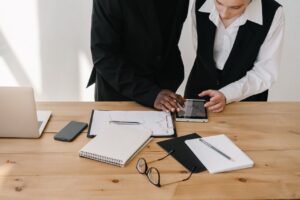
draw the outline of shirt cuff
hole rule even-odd
[[[241,95],[238,94],[238,90],[235,88],[226,86],[226,87],[221,88],[219,91],[225,96],[226,100],[226,104],[228,104],[238,101],[240,101],[238,97]]]

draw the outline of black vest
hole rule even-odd
[[[218,70],[215,63],[213,53],[214,43],[216,31],[216,26],[209,19],[209,13],[197,12],[207,0],[196,0],[196,8],[194,11],[196,14],[198,42],[197,56],[186,86],[185,93],[185,98],[198,98],[198,94],[203,91],[209,89],[213,89],[217,90],[233,82],[237,81],[246,75],[247,72],[253,68],[259,52],[260,48],[265,40],[271,26],[277,10],[281,5],[273,0],[262,0],[263,20],[263,26],[252,22],[248,21],[239,28],[237,36],[231,52],[222,71]],[[243,101],[266,101],[268,97],[268,91],[249,97]]]

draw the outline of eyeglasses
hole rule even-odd
[[[141,158],[137,161],[136,168],[139,173],[147,176],[149,182],[158,187],[175,183],[186,181],[190,179],[196,168],[197,167],[194,167],[188,177],[184,179],[177,181],[161,185],[160,180],[160,173],[158,169],[154,167],[152,167],[148,168],[147,162],[144,158]],[[166,158],[173,153],[174,153],[174,150],[171,150],[167,155],[159,159],[149,162],[148,163],[148,164],[151,163],[155,162],[160,161]]]

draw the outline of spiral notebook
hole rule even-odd
[[[80,150],[79,155],[83,157],[106,163],[114,165],[121,167],[124,167],[151,139],[151,133],[135,129],[129,127],[117,126],[111,126],[104,130],[94,138]]]

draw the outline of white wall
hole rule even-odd
[[[91,57],[89,48],[90,38],[90,20],[91,16],[92,0],[0,0],[0,85],[30,85],[34,87],[36,94],[37,100],[67,100],[71,101],[82,100],[93,100],[93,87],[85,89],[92,66]]]
[[[271,89],[270,99],[276,101],[282,101],[286,100],[293,101],[300,101],[300,48],[300,14],[299,10],[300,6],[300,0],[280,0],[279,2],[284,6],[286,19],[286,27],[285,40],[283,52],[282,63],[280,70],[280,76],[278,82],[274,86],[272,90]]]
[[[0,0],[0,86],[7,85],[30,85],[35,88],[37,100],[55,100],[59,101],[66,100],[76,101],[78,100],[93,101],[93,87],[87,89],[85,88],[92,65],[89,47],[90,21],[92,0]],[[300,18],[300,12],[296,9],[300,7],[300,0],[289,0],[287,1],[279,0],[284,5],[286,16],[286,31],[282,65],[280,71],[280,76],[278,81],[272,89],[270,96],[270,100],[281,101],[300,101],[300,80],[298,76],[300,69],[298,66],[300,47],[300,27],[298,26]],[[186,69],[186,79],[194,61],[195,53],[192,45],[191,34],[191,21],[189,16],[184,28],[183,34],[180,43]],[[185,81],[178,92],[182,94],[184,89]]]

